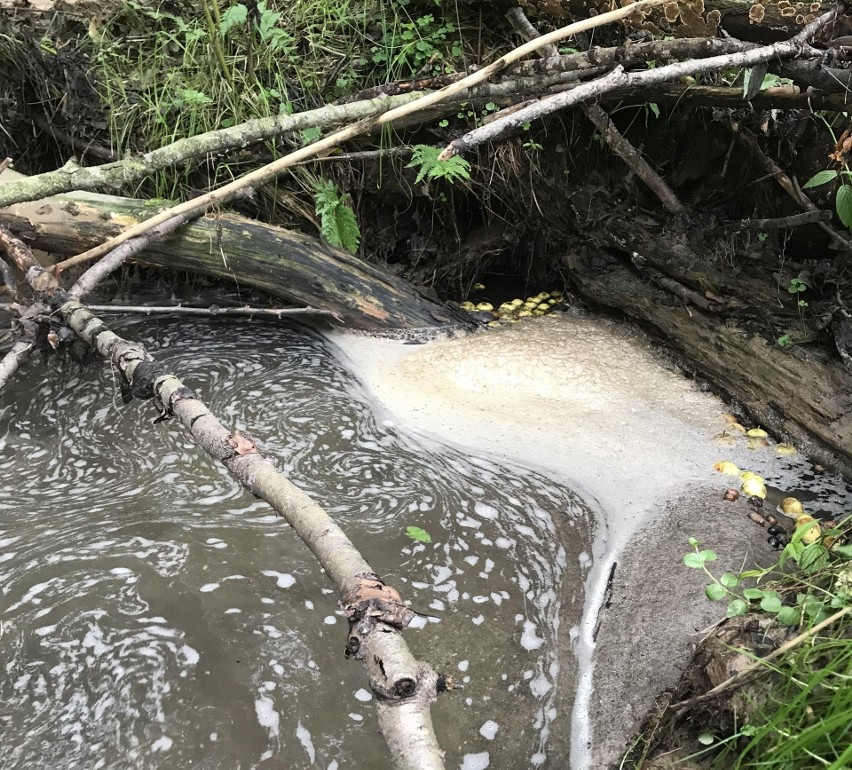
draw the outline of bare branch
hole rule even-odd
[[[584,103],[583,108],[586,115],[589,119],[599,130],[609,146],[654,193],[669,212],[678,215],[684,215],[688,211],[668,185],[633,146],[617,129],[612,122],[610,116],[601,108],[597,105]]]
[[[375,127],[391,123],[432,106],[455,94],[490,78],[533,51],[578,33],[610,23],[634,14],[636,11],[660,5],[667,0],[640,0],[632,5],[574,23],[525,44],[505,55],[486,67],[438,91],[421,96],[413,101],[385,112],[375,118],[362,120],[243,176],[216,190],[166,210],[146,221],[134,226],[103,244],[65,262],[64,267],[94,259],[107,253],[121,243],[144,232],[176,215],[201,210],[214,203],[222,203],[230,200],[237,191],[249,185],[257,186],[266,182],[287,168],[322,151],[336,146],[348,139],[367,133]],[[0,189],[0,207],[4,200]]]
[[[162,419],[177,417],[197,442],[212,458],[222,462],[237,482],[248,491],[269,503],[289,524],[311,550],[338,591],[349,621],[346,654],[362,661],[373,690],[377,695],[379,721],[396,767],[423,770],[442,770],[445,763],[431,724],[430,704],[437,696],[437,676],[431,668],[413,658],[400,632],[415,617],[396,591],[381,580],[342,530],[318,504],[294,485],[261,455],[249,434],[227,429],[189,388],[153,360],[143,346],[115,335],[92,313],[62,290],[54,276],[38,264],[25,245],[0,225],[0,242],[23,272],[35,293],[49,302],[81,338],[118,369],[129,395],[152,400]]]
[[[263,317],[279,319],[287,317],[310,316],[321,316],[330,317],[340,322],[339,316],[330,310],[307,307],[293,308],[261,308],[248,306],[232,308],[224,308],[212,306],[206,308],[200,307],[189,307],[181,305],[169,306],[121,305],[94,305],[90,304],[86,306],[92,311],[101,313],[150,315],[155,314],[174,314],[196,316]]]
[[[820,210],[802,191],[796,183],[771,159],[763,153],[754,134],[746,128],[734,122],[729,122],[729,128],[753,154],[763,166],[766,171],[788,194],[791,198],[807,212],[816,212]],[[843,236],[828,223],[820,220],[819,225],[833,240],[837,244],[848,251],[852,251],[852,242]]]
[[[594,99],[618,89],[637,88],[665,82],[688,75],[730,68],[748,67],[773,59],[791,58],[800,54],[813,34],[834,18],[836,12],[832,11],[816,19],[793,38],[770,45],[736,53],[676,63],[640,72],[626,72],[620,65],[609,74],[589,83],[585,83],[569,90],[546,98],[528,107],[476,129],[453,141],[444,149],[440,157],[445,160],[455,155],[469,151],[487,141],[494,141],[521,129],[523,125],[555,112],[580,103]]]
[[[26,361],[33,347],[33,343],[18,340],[0,361],[0,391],[4,387],[20,366],[20,365]]]

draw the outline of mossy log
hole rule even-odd
[[[852,373],[817,350],[802,346],[781,348],[750,329],[748,323],[685,304],[637,273],[611,254],[590,246],[583,254],[570,254],[564,258],[572,281],[584,297],[598,305],[617,310],[642,323],[653,327],[682,357],[694,371],[747,410],[753,420],[782,438],[791,438],[815,459],[852,477]]]
[[[411,284],[381,268],[320,243],[317,239],[222,211],[191,222],[172,235],[149,246],[135,261],[166,268],[196,272],[258,288],[293,305],[305,305],[333,312],[345,327],[376,332],[451,325],[472,326],[466,314],[424,295]],[[15,204],[0,211],[0,222],[33,247],[67,257],[83,252],[156,213],[158,209],[136,199],[79,192],[59,195],[39,201]]]

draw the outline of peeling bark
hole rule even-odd
[[[228,213],[221,213],[188,223],[179,232],[153,242],[135,260],[171,269],[192,271],[253,286],[291,303],[331,311],[346,327],[374,331],[453,326],[465,330],[474,327],[467,314],[426,297],[401,278],[346,253],[331,248],[310,237]],[[30,245],[56,254],[73,255],[101,242],[131,225],[147,218],[153,210],[142,201],[90,193],[78,193],[15,205],[0,212],[0,222],[22,236]]]

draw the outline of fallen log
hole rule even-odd
[[[652,284],[614,256],[591,245],[582,253],[570,253],[563,258],[572,282],[584,298],[601,306],[621,312],[645,325],[651,325],[696,372],[745,408],[754,420],[780,437],[791,438],[820,463],[852,477],[852,373],[813,350],[798,346],[787,349],[774,345],[742,323],[676,300],[672,294]]]
[[[185,225],[179,232],[150,244],[135,260],[149,265],[200,273],[258,288],[289,303],[328,311],[349,328],[376,332],[451,326],[469,330],[473,325],[467,314],[427,297],[407,282],[385,270],[323,244],[314,238],[222,211]],[[157,209],[135,199],[81,192],[61,195],[39,201],[16,204],[0,211],[0,223],[19,235],[30,246],[64,256],[75,255],[106,240],[152,215]]]

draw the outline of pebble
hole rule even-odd
[[[761,526],[764,526],[766,520],[759,513],[755,512],[750,512],[749,517],[752,521]]]
[[[723,499],[727,501],[735,501],[740,497],[738,490],[732,488],[728,488],[724,494]]]

